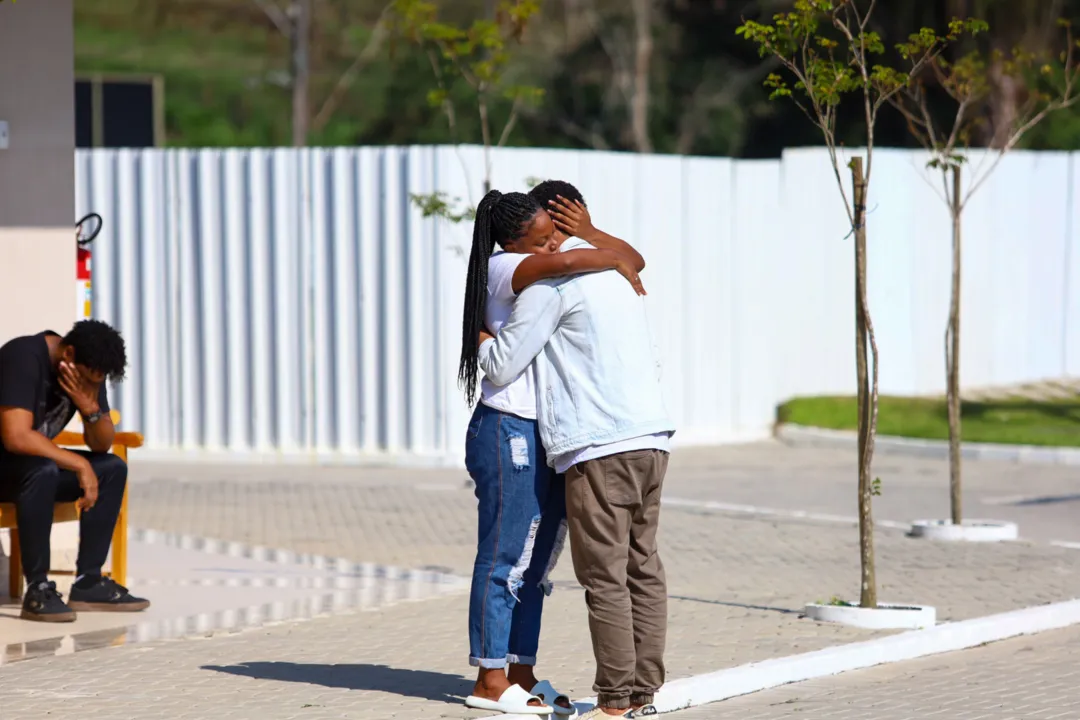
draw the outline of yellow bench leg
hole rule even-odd
[[[112,542],[111,574],[114,581],[119,584],[126,586],[127,580],[126,576],[127,564],[128,536],[128,490],[125,486],[121,507],[114,531]],[[127,464],[127,448],[119,445],[113,448],[115,454]]]
[[[13,527],[10,531],[11,545],[11,555],[9,561],[9,595],[16,600],[20,600],[22,596],[23,582],[23,573],[21,563],[21,546],[18,529]]]

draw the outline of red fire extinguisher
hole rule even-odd
[[[101,216],[96,213],[89,213],[76,224],[77,256],[76,295],[77,306],[76,317],[83,319],[91,318],[91,300],[92,296],[91,275],[91,263],[92,255],[88,245],[99,235],[103,223]]]

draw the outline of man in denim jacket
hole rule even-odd
[[[597,672],[594,689],[598,694],[598,713],[615,716],[651,703],[665,676],[663,659],[667,619],[665,574],[656,545],[661,488],[674,427],[664,406],[643,300],[617,272],[601,272],[568,279],[538,282],[521,291],[509,319],[496,338],[484,340],[479,353],[480,366],[493,384],[506,384],[535,360],[540,432],[551,465],[567,479],[567,510],[574,570],[586,593]],[[582,240],[572,237],[563,243],[561,250],[592,247]]]

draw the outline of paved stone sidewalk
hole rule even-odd
[[[366,471],[354,469],[229,469],[225,471],[188,468],[158,470],[132,486],[132,523],[138,526],[413,568],[436,567],[464,576],[470,575],[475,545],[475,500],[462,471]],[[858,587],[857,535],[854,527],[668,507],[662,516],[661,541],[673,593],[705,600],[800,610],[804,602],[852,594]],[[1080,596],[1080,551],[1021,543],[1001,545],[938,544],[908,539],[898,530],[881,530],[877,539],[882,600],[934,604],[942,620],[971,617]],[[784,502],[782,494],[801,486],[831,489],[845,476],[844,457],[771,445],[686,454],[671,469],[665,495],[707,499],[756,490],[759,504]],[[572,581],[567,554],[557,577]],[[916,488],[927,479],[915,471],[907,482]],[[220,476],[226,471],[247,479]]]
[[[675,716],[680,720],[780,720],[790,718],[852,720],[922,720],[932,718],[944,720],[1072,720],[1080,716],[1080,628],[1073,628],[1013,639],[970,650],[884,666],[796,684],[684,711]]]
[[[264,544],[301,543],[307,551],[335,556],[339,542],[360,544],[400,530],[397,512],[416,500],[423,507],[447,501],[449,505],[437,520],[450,520],[452,543],[473,543],[474,526],[457,522],[460,512],[471,523],[475,508],[464,470],[397,469],[251,466],[141,465],[135,459],[132,478],[132,518],[136,526]],[[793,448],[772,442],[740,446],[675,451],[665,489],[666,496],[856,516],[855,453],[840,449]],[[1062,540],[1080,543],[1080,486],[1075,468],[967,461],[964,466],[966,516],[1010,520],[1019,523],[1022,537],[1039,541]],[[874,499],[876,518],[901,522],[949,516],[948,464],[939,460],[880,455],[874,462],[874,472],[883,482],[883,496]],[[306,508],[309,488],[341,505],[324,510]],[[441,542],[435,542],[425,563],[446,564]],[[365,528],[353,528],[350,514],[359,506],[368,513]],[[310,522],[315,514],[324,527],[313,527]],[[412,538],[409,545],[421,544],[423,538]]]
[[[466,716],[459,698],[469,690],[465,628],[467,597],[461,596],[219,637],[131,646],[17,663],[0,671],[0,708],[14,717],[77,700],[88,714],[102,718],[159,717],[326,718],[332,717],[415,718]],[[132,522],[136,526],[412,568],[437,566],[462,576],[471,572],[475,529],[475,501],[459,471],[177,466],[136,466],[132,492]],[[663,514],[660,542],[669,577],[671,629],[668,658],[672,679],[871,637],[866,631],[811,623],[798,617],[804,601],[854,595],[858,585],[857,534],[851,526],[669,506]],[[877,541],[882,600],[935,604],[942,620],[966,618],[1080,596],[1080,552],[1040,544],[954,545],[914,541],[895,530],[881,529]],[[666,496],[721,500],[780,505],[850,489],[853,463],[836,453],[796,451],[772,444],[675,455]],[[555,576],[559,588],[549,601],[541,652],[543,674],[577,697],[590,694],[592,661],[583,600],[566,555]],[[903,499],[937,482],[934,466],[901,464],[892,485]]]
[[[18,663],[2,670],[0,705],[14,717],[74,698],[85,712],[104,719],[153,716],[203,718],[218,714],[249,718],[425,718],[466,716],[459,698],[469,690],[465,635],[467,597],[461,596],[219,637],[139,645]],[[671,602],[668,662],[672,679],[871,637],[866,631],[812,623],[797,616],[802,602],[852,589],[858,581],[854,531],[842,526],[673,510],[665,512],[661,543],[669,570]],[[894,532],[879,535],[880,576],[886,597],[935,603],[943,618],[963,618],[1070,597],[1080,575],[1080,552],[1020,544],[995,547],[942,545],[912,541]],[[566,562],[557,573],[558,589],[549,601],[541,653],[543,673],[577,698],[590,694],[592,660],[583,599]],[[395,488],[411,511],[398,511],[399,525],[380,545],[370,535],[358,550],[400,557],[417,549],[404,543],[414,535],[425,548],[444,528],[423,534],[432,521],[416,508],[424,491]],[[457,516],[448,492],[430,509],[453,528],[470,522]],[[365,511],[345,503],[340,486],[326,486],[339,511],[352,514],[352,526],[365,524]],[[307,504],[329,514],[318,484],[308,487]],[[454,564],[470,561],[466,549],[448,548],[445,556]]]
[[[1060,377],[1034,382],[1002,386],[995,386],[967,389],[961,392],[961,397],[966,401],[980,401],[989,402],[1006,399],[1030,399],[1038,401],[1069,400],[1074,400],[1080,397],[1080,378],[1070,377]]]
[[[788,509],[857,516],[856,453],[847,449],[797,448],[771,442],[748,445],[684,451],[674,454],[672,480],[667,489],[671,495]],[[965,460],[963,470],[965,518],[1010,520],[1019,524],[1021,537],[1042,542],[1060,540],[1080,543],[1080,481],[1076,467]],[[874,475],[882,480],[883,495],[874,499],[876,518],[908,523],[915,519],[944,518],[949,516],[948,464],[945,460],[877,454],[873,467]]]
[[[221,715],[245,718],[433,718],[484,715],[467,711],[461,703],[471,686],[464,633],[468,599],[462,597],[401,605],[381,611],[333,617],[205,640],[190,640],[126,647],[14,664],[0,671],[0,717],[22,717],[61,702],[70,709],[73,699],[82,714],[104,720],[128,720],[133,717],[208,718]],[[696,674],[727,664],[735,664],[857,639],[857,631],[818,627],[789,615],[701,602],[673,600],[672,607],[670,670],[673,677]],[[580,590],[562,590],[551,596],[541,648],[541,669],[558,687],[579,697],[591,694],[591,653],[586,627],[584,602]]]

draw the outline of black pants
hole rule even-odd
[[[21,558],[26,579],[30,586],[46,580],[49,569],[51,549],[50,542],[55,502],[73,502],[83,495],[75,473],[58,468],[55,462],[39,457],[4,454],[0,456],[0,502],[15,503],[21,547]],[[90,461],[99,481],[98,499],[93,508],[82,513],[80,519],[80,542],[77,563],[77,575],[99,575],[107,557],[113,533],[121,507],[127,479],[127,464],[114,454],[78,452]]]

